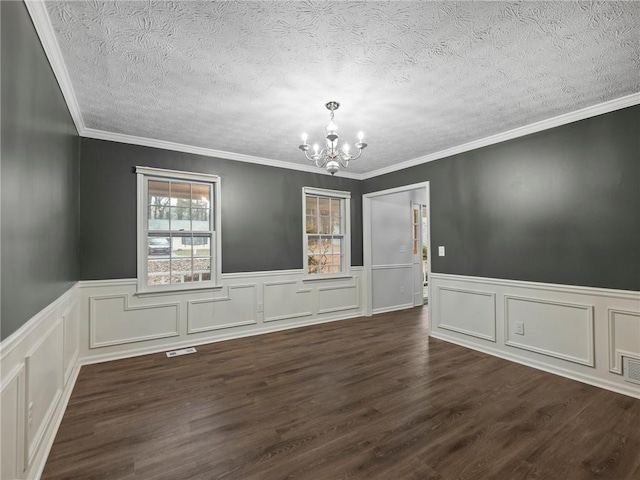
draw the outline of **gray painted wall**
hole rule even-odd
[[[60,296],[78,279],[78,189],[79,139],[66,105],[23,2],[0,2],[1,30],[1,113],[2,117],[1,140],[1,245],[1,339],[6,338],[38,312]]]
[[[436,253],[438,244],[446,246],[446,257],[431,256],[433,272],[640,291],[640,134],[640,106],[636,106],[417,166],[364,181],[363,194],[429,180],[431,196],[431,251]]]
[[[362,265],[361,181],[344,178],[257,165],[147,147],[83,138],[81,142],[82,148],[80,192],[81,214],[80,251],[81,279],[136,278],[136,176],[133,172],[135,166],[146,166],[221,175],[222,209],[222,273],[292,269],[302,268],[302,186],[308,186],[351,191],[352,265]]]

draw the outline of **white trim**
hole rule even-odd
[[[89,128],[84,128],[81,137],[111,141],[115,142],[149,147],[198,155],[261,165],[273,167],[306,172],[330,176],[330,173],[311,164],[307,165],[284,161],[224,151],[178,143],[174,142],[105,131]],[[341,170],[340,177],[362,180],[362,175]]]
[[[86,130],[83,118],[81,112],[63,56],[56,38],[55,32],[51,24],[44,0],[24,0],[24,2],[51,68],[58,83],[62,94],[77,131],[81,137]]]
[[[303,262],[303,281],[326,279],[335,279],[349,277],[351,276],[351,206],[350,207],[351,193],[348,191],[340,191],[306,186],[302,188],[302,214]],[[333,272],[324,274],[320,273],[312,274],[308,273],[308,239],[309,235],[306,230],[306,207],[308,195],[319,197],[339,199],[342,211],[341,215],[343,219],[344,231],[342,235],[334,235],[337,237],[342,237],[344,254],[343,257],[344,267],[342,271],[337,273]],[[320,236],[324,234],[316,234]]]
[[[408,303],[410,304],[395,305],[391,307],[387,307],[372,309],[372,313],[373,315],[392,312],[397,311],[413,308],[414,307],[413,303]]]
[[[347,191],[343,191],[313,187],[308,187],[304,186],[303,189],[303,193],[310,195],[330,197],[335,197],[345,199],[351,199],[351,192]]]
[[[129,295],[122,293],[121,294],[89,296],[89,348],[95,348],[118,345],[137,342],[179,336],[180,320],[180,309],[181,303],[179,302],[148,305],[129,306]],[[98,300],[108,300],[111,299],[123,299],[124,303],[123,312],[151,309],[174,307],[176,311],[175,318],[175,327],[174,331],[151,335],[136,337],[129,337],[125,340],[115,340],[103,342],[96,341],[96,322],[95,302]]]
[[[496,294],[492,292],[479,291],[445,286],[437,286],[438,304],[438,312],[436,316],[438,320],[437,326],[444,329],[490,341],[496,342],[497,322]],[[446,324],[441,322],[441,316],[440,312],[441,306],[440,292],[443,290],[467,294],[483,296],[491,298],[493,303],[493,335],[487,335],[469,330]]]
[[[550,291],[568,293],[572,293],[593,296],[603,296],[611,298],[640,301],[640,291],[609,289],[598,287],[594,287],[570,285],[545,283],[540,282],[516,280],[450,274],[438,273],[431,273],[430,278],[444,280],[460,281],[467,282],[498,285]]]
[[[80,359],[80,365],[87,365],[134,357],[167,351],[167,349],[178,349],[184,347],[203,345],[249,337],[316,325],[357,318],[362,316],[360,312],[355,312],[355,314],[325,318],[317,318],[285,325],[278,324],[266,325],[261,328],[248,331],[240,331],[231,332],[225,335],[208,338],[197,339],[191,338],[181,342],[176,342],[169,345],[162,345],[109,353],[101,355],[93,355]]]
[[[304,269],[290,269],[288,270],[279,270],[248,272],[242,272],[222,273],[221,278],[225,280],[234,279],[262,277],[272,276],[303,275]],[[87,288],[110,287],[136,285],[138,279],[134,278],[125,278],[123,279],[82,280],[77,283],[78,288]],[[362,272],[365,268],[362,266],[351,266],[351,273]],[[343,277],[352,279],[353,275]],[[189,293],[184,291],[176,293]]]
[[[186,300],[187,308],[187,328],[186,333],[189,335],[209,331],[219,330],[229,328],[250,325],[254,325],[258,323],[257,316],[254,308],[254,318],[250,320],[245,320],[234,322],[228,322],[224,324],[213,325],[196,328],[192,328],[190,320],[192,318],[191,307],[193,305],[231,301],[231,291],[236,289],[249,288],[254,288],[254,294],[257,295],[257,284],[253,283],[254,284],[244,284],[230,285],[226,286],[226,292],[224,296],[211,298],[190,300]]]
[[[533,368],[591,385],[640,399],[640,394],[636,386],[622,386],[616,383],[588,375],[584,375],[574,371],[552,365],[536,360],[524,358],[514,354],[507,353],[487,344],[480,344],[455,337],[447,335],[446,333],[433,331],[429,334],[433,338],[474,350]]]
[[[359,309],[360,307],[360,284],[357,277],[350,277],[355,279],[353,285],[331,285],[317,288],[316,293],[316,304],[320,305],[319,297],[321,292],[339,290],[355,289],[356,304],[354,304],[338,307],[334,307],[322,309],[318,308],[318,315],[348,310]]]
[[[364,283],[362,293],[363,293],[364,315],[369,316],[386,311],[392,311],[396,309],[394,306],[391,310],[385,309],[373,309],[373,287],[372,276],[374,268],[372,264],[371,237],[372,233],[371,216],[371,200],[376,197],[424,188],[426,197],[427,221],[427,236],[431,240],[430,181],[425,181],[419,183],[401,186],[374,192],[367,193],[362,195],[363,248],[363,259]],[[428,298],[432,298],[431,264],[430,260],[427,264],[427,277],[429,280],[427,287],[428,291]],[[429,301],[427,305],[429,319],[433,318],[432,306],[433,302]],[[432,322],[428,321],[428,331],[431,331]],[[432,252],[428,252],[431,258]],[[406,308],[401,305],[400,308]]]
[[[220,288],[221,268],[222,259],[221,244],[221,178],[217,175],[199,173],[140,166],[136,166],[135,171],[137,179],[137,219],[137,295],[147,295],[160,293]],[[214,222],[209,227],[208,231],[190,233],[209,234],[211,239],[210,254],[210,260],[213,264],[210,274],[210,280],[193,283],[153,285],[148,285],[148,248],[147,244],[148,232],[148,185],[150,181],[157,178],[182,181],[206,183],[212,188],[210,214],[214,216]]]
[[[595,367],[594,322],[594,305],[554,301],[537,298],[519,296],[508,294],[503,295],[504,301],[504,331],[505,345],[526,350],[545,355],[576,363],[592,367]],[[546,305],[554,305],[572,308],[583,311],[587,313],[587,323],[588,349],[587,358],[576,357],[558,352],[537,347],[520,342],[510,340],[510,332],[509,325],[510,321],[509,304],[509,300],[517,300]]]
[[[34,462],[31,466],[26,478],[40,479],[50,452],[52,447],[72,393],[80,371],[81,365],[76,357],[72,373],[68,382],[64,387],[62,394],[58,400],[58,405],[50,422],[52,426],[50,433],[46,437],[41,446],[41,451],[37,454]]]
[[[623,375],[623,356],[628,356],[633,358],[637,358],[638,352],[631,352],[616,348],[615,343],[615,333],[616,327],[615,314],[620,314],[637,317],[640,322],[640,312],[636,312],[617,308],[608,308],[607,311],[608,337],[607,343],[609,352],[609,361],[608,368],[610,372],[620,375]]]
[[[201,173],[188,171],[181,171],[169,169],[164,169],[152,167],[136,166],[134,172],[149,176],[160,177],[172,179],[178,178],[181,180],[185,180],[199,182],[213,183],[220,182],[220,176],[212,174]]]
[[[0,399],[5,389],[15,380],[17,393],[16,404],[16,434],[15,438],[17,444],[15,445],[16,451],[14,467],[16,472],[24,472],[26,441],[26,427],[27,423],[25,413],[26,399],[25,401],[26,389],[26,382],[25,363],[21,363],[9,373],[0,379]],[[2,458],[3,462],[7,462],[12,459]]]
[[[389,264],[373,265],[371,266],[372,270],[376,270],[395,269],[400,269],[413,268],[413,264],[407,263],[409,264]]]
[[[364,180],[455,155],[487,146],[503,142],[553,128],[578,121],[640,104],[640,92],[629,95],[547,119],[477,140],[436,152],[362,174],[360,179]]]
[[[50,304],[37,313],[28,321],[24,324],[16,331],[0,343],[0,361],[10,354],[12,350],[44,321],[58,308],[75,295],[75,289],[79,282],[77,282]]]

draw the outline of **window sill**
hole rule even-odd
[[[170,295],[182,294],[189,293],[195,293],[205,291],[214,291],[222,289],[224,287],[221,285],[211,285],[207,286],[197,287],[180,288],[156,290],[139,290],[134,293],[134,296],[141,297],[148,297]]]
[[[354,275],[348,274],[339,274],[335,275],[331,275],[313,276],[306,276],[301,280],[304,282],[312,282],[328,280],[343,280],[352,279]]]

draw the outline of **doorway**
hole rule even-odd
[[[423,305],[430,294],[428,280],[430,274],[429,249],[430,228],[429,201],[429,181],[363,195],[363,249],[365,274],[363,287],[365,314],[369,316],[375,314]]]

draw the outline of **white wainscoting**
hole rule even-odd
[[[305,280],[302,270],[222,274],[222,287],[217,289],[185,291],[136,296],[136,279],[79,282],[80,317],[89,319],[80,327],[80,356],[82,364],[98,362],[253,335],[360,316],[364,313],[361,295],[362,267],[351,268],[351,277]]]
[[[372,289],[372,313],[376,314],[405,309],[412,308],[414,299],[413,294],[414,271],[412,262],[404,264],[374,265],[371,267]]]
[[[496,316],[495,293],[439,286],[435,287],[437,300],[434,306],[440,310],[436,316],[439,328],[474,336],[495,342],[496,338]]]
[[[506,280],[432,273],[430,279],[433,296],[431,308],[433,317],[429,323],[431,336],[617,392],[640,398],[640,386],[623,380],[622,356],[640,358],[640,292]],[[522,323],[523,334],[516,333],[516,323]]]
[[[207,299],[187,300],[187,333],[191,334],[209,331],[257,324],[257,285],[253,284],[226,286],[222,295]]]
[[[1,411],[0,466],[0,479],[36,479],[40,477],[79,371],[79,324],[78,305],[76,299],[77,285],[64,294],[32,318],[1,344],[0,363],[2,378],[0,405]]]
[[[504,299],[505,317],[505,344],[574,362],[594,367],[594,343],[593,306],[563,303],[555,301],[542,300],[538,298],[527,298],[505,295]],[[517,334],[515,326],[519,322],[525,326],[524,334]]]
[[[622,357],[626,356],[640,360],[640,312],[627,311],[614,308],[608,309],[609,359],[609,368],[610,372],[622,375]]]

